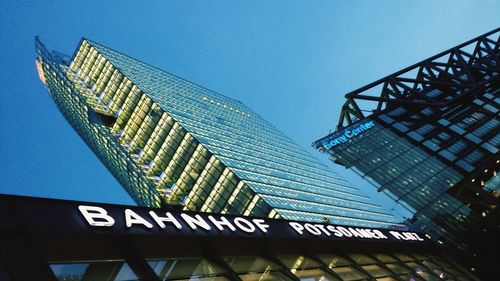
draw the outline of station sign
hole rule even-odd
[[[421,234],[410,231],[371,228],[293,221],[227,215],[199,213],[185,211],[170,211],[159,209],[150,209],[138,207],[134,208],[130,207],[120,209],[97,205],[79,205],[77,209],[83,222],[92,230],[103,231],[111,230],[116,231],[128,231],[137,234],[192,235],[211,235],[260,237],[279,238],[297,238],[343,240],[358,240],[415,242],[420,243],[426,241]]]

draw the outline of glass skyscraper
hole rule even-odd
[[[500,218],[499,206],[500,188],[498,172],[500,167],[500,51],[500,28],[483,35],[370,84],[346,95],[347,100],[342,109],[337,131],[315,142],[315,147],[331,156],[335,163],[351,168],[414,214],[408,222],[440,243],[457,246],[461,249],[470,251],[472,257],[483,256],[483,263],[494,261],[498,254]]]
[[[74,55],[70,58],[57,52],[49,51],[36,39],[38,74],[63,115],[139,205],[154,207],[166,204],[175,204],[189,210],[322,222],[347,225],[382,227],[404,227],[395,217],[373,202],[359,190],[335,174],[241,102],[216,93],[87,39],[82,39]]]

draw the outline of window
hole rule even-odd
[[[321,265],[317,262],[307,257],[303,256],[291,256],[279,256],[279,258],[292,273],[297,276],[300,280],[315,281],[322,281],[339,280],[327,273],[321,269]]]
[[[243,281],[254,281],[275,280],[280,281],[291,280],[279,271],[279,266],[272,262],[268,260],[261,257],[255,256],[244,256],[242,257],[225,257],[224,259],[229,266],[234,270]]]
[[[65,263],[51,264],[50,266],[54,274],[58,280],[65,280],[78,281],[83,280],[96,281],[100,280],[121,281],[139,280],[138,278],[128,265],[128,264],[123,261],[92,261],[94,262],[78,263]]]
[[[222,275],[226,272],[222,268],[202,258],[167,258],[169,259],[153,260],[148,261],[148,263],[161,280],[191,280],[194,276],[197,280],[210,281],[224,281],[229,280]]]

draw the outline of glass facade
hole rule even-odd
[[[355,137],[347,144],[332,148],[333,156],[336,162],[352,168],[365,178],[376,185],[380,191],[387,192],[395,200],[412,212],[416,212],[414,223],[418,222],[419,227],[432,236],[439,237],[447,237],[446,225],[456,230],[463,227],[457,220],[463,217],[473,220],[478,218],[471,212],[470,208],[448,193],[446,191],[463,179],[463,175],[423,150],[418,145],[400,137],[389,128],[383,126],[380,120],[386,120],[383,114],[375,123],[374,127],[362,134]],[[441,216],[439,221],[431,220],[437,215]],[[412,131],[407,131],[410,136]]]
[[[120,260],[116,261],[96,261],[72,263],[55,263],[50,265],[51,269],[58,280],[65,281],[94,280],[107,280],[120,281],[139,280],[136,275],[125,261]]]
[[[500,161],[500,100],[498,55],[499,35],[498,29],[364,87],[347,95],[351,99],[346,102],[344,116],[348,116],[347,125],[339,127],[337,131],[315,142],[315,147],[331,156],[334,162],[352,169],[414,214],[408,222],[440,243],[458,246],[462,250],[473,244],[485,243],[498,238],[498,206],[500,195],[495,184]],[[371,108],[368,116],[362,114],[368,110],[357,105],[354,99],[367,99],[375,90],[380,91],[380,96],[370,96],[370,100],[379,102]],[[479,251],[479,246],[473,251]],[[484,52],[485,48],[491,52]]]
[[[467,230],[481,223],[488,214],[495,213],[495,208],[487,202],[495,202],[498,191],[487,187],[485,177],[497,175],[500,141],[499,129],[500,89],[489,89],[473,99],[482,103],[461,103],[447,108],[433,109],[428,107],[415,110],[403,105],[386,109],[382,113],[371,116],[362,121],[371,120],[374,125],[368,130],[351,138],[347,143],[331,147],[328,151],[335,162],[351,168],[377,187],[379,191],[386,192],[395,200],[415,214],[409,223],[442,242],[449,242],[462,248],[466,247],[464,239]],[[359,123],[354,124],[322,140],[323,143],[329,143],[347,130],[357,127]],[[433,90],[432,95],[438,95],[438,90]]]
[[[245,256],[197,257],[175,257],[151,259],[146,260],[148,265],[160,280],[181,280],[222,281],[230,280],[251,281],[331,281],[344,280],[348,281],[375,280],[379,281],[408,280],[418,281],[423,280],[475,280],[452,262],[440,256],[417,253],[413,254],[403,253],[376,253],[350,253],[307,255],[277,255],[263,256],[259,255]],[[50,266],[58,281],[78,281],[83,280],[92,281],[103,280],[118,281],[141,280],[124,260],[109,261],[73,262],[65,263],[53,262]]]
[[[48,50],[37,39],[37,65],[42,82],[46,83],[50,94],[65,117],[139,205],[158,206],[165,204],[178,204],[189,210],[322,222],[347,225],[379,227],[405,227],[396,221],[395,217],[373,202],[359,190],[335,174],[254,112],[239,101],[226,97],[83,38],[71,60]]]

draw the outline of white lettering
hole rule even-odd
[[[367,234],[371,236],[369,237],[376,239],[380,239],[380,238],[376,233],[375,234],[373,230],[369,229],[364,229],[364,232],[365,230]]]
[[[129,209],[126,209],[125,212],[125,216],[126,226],[130,228],[133,224],[140,224],[145,226],[148,228],[153,228],[153,225],[147,221],[139,215],[133,211]]]
[[[236,229],[225,217],[221,216],[220,219],[221,220],[217,220],[212,216],[210,214],[209,218],[214,225],[221,231],[225,230],[223,226],[227,226],[230,230],[234,232]]]
[[[289,224],[295,231],[301,235],[303,235],[303,231],[304,227],[299,223],[295,222],[289,222]]]
[[[337,231],[338,229],[344,236],[348,237],[352,237],[354,235],[345,228],[343,227],[337,227]]]
[[[307,223],[305,224],[304,225],[305,229],[310,233],[316,236],[317,236],[321,235],[321,231],[317,229],[314,225]]]
[[[408,232],[403,232],[404,237],[406,237],[405,241],[406,240],[417,240],[421,239],[416,233]]]
[[[371,234],[369,234],[371,233],[366,230],[368,229],[364,229],[356,228],[356,229],[360,235],[361,234],[364,238],[373,238]]]
[[[404,240],[415,240],[415,238],[410,234],[412,233],[404,232],[402,234],[404,238]]]
[[[341,237],[343,236],[342,232],[341,232],[335,228],[335,227],[331,225],[327,225],[327,229],[332,232],[333,232],[334,236]]]
[[[362,235],[356,230],[350,227],[347,229],[355,236],[353,237],[364,238],[363,235]]]
[[[181,216],[184,220],[191,228],[192,230],[196,230],[198,226],[206,230],[207,231],[211,230],[211,228],[210,226],[200,215],[196,214],[194,218],[189,215],[182,213]]]
[[[267,233],[267,228],[271,227],[270,226],[264,222],[266,221],[262,219],[253,219],[254,224],[264,233]]]
[[[424,241],[424,239],[423,239],[416,233],[412,233],[413,236],[419,241]]]
[[[328,236],[331,236],[331,234],[326,230],[324,225],[318,224],[316,225],[315,226]]]
[[[404,239],[402,240],[406,240],[399,232],[393,231],[388,232],[394,237],[399,240]]]
[[[245,219],[240,217],[238,217],[234,219],[234,222],[237,227],[243,231],[248,233],[252,233],[254,232],[256,228],[255,227],[252,223]]]
[[[110,227],[114,225],[115,221],[111,216],[109,216],[106,210],[100,207],[83,205],[79,205],[78,208],[90,226],[99,226]]]
[[[182,229],[182,226],[177,220],[170,212],[166,212],[166,217],[162,217],[158,216],[155,212],[151,211],[149,213],[150,215],[154,220],[162,229],[166,228],[166,226],[164,222],[168,222],[174,224],[177,229]]]
[[[130,209],[124,209],[125,227],[130,228],[139,225],[146,228],[151,229],[156,225],[161,229],[165,229],[169,225],[179,230],[186,226],[196,232],[200,228],[206,231],[210,231],[214,228],[220,231],[239,231],[251,234],[255,233],[257,229],[266,235],[271,227],[265,219],[253,218],[255,219],[241,217],[227,218],[222,215],[204,215],[203,217],[199,214],[174,213],[168,212],[158,214],[159,210],[153,211],[148,211],[151,218],[143,217],[141,212],[137,212]],[[336,226],[335,225],[294,222],[288,222],[289,226],[297,233],[302,236],[306,233],[318,237],[323,236],[343,238],[380,239],[394,239],[402,241],[425,241],[418,233],[412,232],[397,231],[397,230],[385,232],[376,229]],[[90,226],[105,227],[111,227],[116,224],[115,219],[102,207],[83,205],[77,206],[80,212]]]
[[[379,238],[380,239],[388,239],[381,231],[377,230],[372,230],[374,234],[375,233]]]

